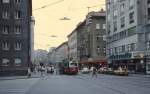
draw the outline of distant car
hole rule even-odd
[[[81,73],[87,74],[91,72],[90,71],[87,67],[84,67],[81,71]]]
[[[54,72],[54,68],[52,67],[47,67],[47,73],[53,73]]]
[[[108,68],[106,67],[101,67],[98,71],[98,73],[106,73],[108,70]]]
[[[93,71],[94,67],[92,67],[91,66],[90,71]]]

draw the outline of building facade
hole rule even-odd
[[[76,29],[70,33],[67,37],[68,37],[68,44],[69,54],[69,58],[68,56],[69,60],[72,60],[76,62],[79,62],[78,54],[77,45],[77,33]]]
[[[102,8],[101,11],[96,12],[92,12],[88,13],[87,17],[86,18],[86,27],[87,37],[86,37],[88,42],[86,42],[88,47],[88,54],[89,52],[88,57],[89,55],[88,60],[88,61],[92,63],[92,62],[98,66],[100,67],[103,66],[107,66],[106,55],[106,33],[105,26],[106,24],[105,19],[105,15],[106,17],[105,10],[104,12]]]
[[[0,75],[11,74],[11,75],[18,74],[25,74],[27,73],[27,69],[30,65],[31,59],[31,38],[30,34],[31,26],[32,6],[32,0],[0,0]]]
[[[150,69],[149,56],[150,55],[149,50],[150,30],[149,23],[150,11],[149,7],[150,3],[150,0],[106,0],[106,24],[107,30],[106,28],[107,34],[107,56],[108,62],[114,67],[112,68],[116,68],[119,66],[126,66],[129,70],[131,72],[145,73],[149,73]]]
[[[54,52],[55,52],[55,58],[54,56],[55,60],[54,58],[55,62],[54,60],[54,66],[55,64],[57,68],[59,64],[59,63],[63,63],[64,61],[68,60],[68,53],[69,55],[68,50],[68,42],[65,42],[63,43],[56,48]]]
[[[105,22],[105,11],[102,10],[98,12],[91,12],[87,15],[85,20],[77,25],[76,29],[77,33],[77,51],[79,55],[80,65],[95,66],[105,65],[107,64],[106,57],[106,39]]]

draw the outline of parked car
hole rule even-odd
[[[103,74],[107,72],[108,70],[108,68],[106,67],[100,67],[102,68],[98,69],[98,73],[103,73]]]
[[[47,73],[53,73],[54,71],[54,67],[47,67]]]
[[[81,73],[86,74],[90,73],[90,72],[89,68],[85,67],[81,70]]]
[[[128,76],[128,70],[126,68],[122,68],[120,67],[116,70],[114,70],[114,74],[117,75],[124,76]]]

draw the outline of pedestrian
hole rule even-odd
[[[32,69],[28,68],[28,78],[32,77],[31,76],[31,70]]]
[[[94,66],[92,73],[92,77],[95,77],[93,76],[97,77],[97,70]]]

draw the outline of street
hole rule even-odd
[[[104,75],[100,74],[97,78],[95,77],[92,78],[91,75],[81,74],[77,75],[69,75],[71,76],[63,75],[48,75],[44,77],[24,79],[6,79],[0,80],[0,94],[149,94],[150,90],[150,78],[141,76],[142,77],[136,76],[130,76],[128,77],[118,76]]]

